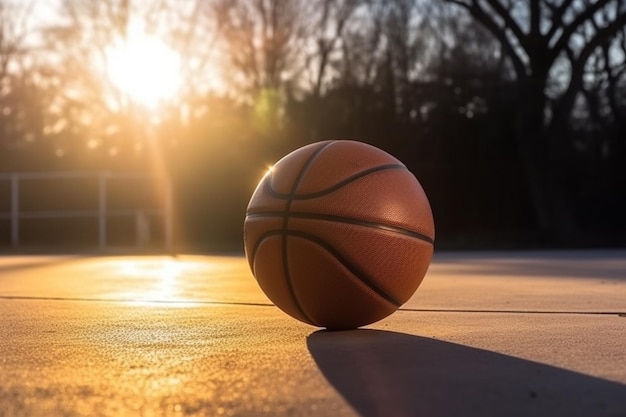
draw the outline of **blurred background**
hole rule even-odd
[[[181,251],[242,251],[242,224],[248,199],[267,168],[285,154],[305,144],[326,139],[354,139],[374,144],[401,159],[424,185],[434,211],[439,249],[626,246],[626,0],[44,0],[18,1],[0,0],[0,247],[7,250],[136,247],[173,249]]]

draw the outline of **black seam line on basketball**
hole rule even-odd
[[[291,276],[288,259],[288,247],[287,243],[289,215],[293,199],[296,194],[299,185],[308,169],[321,152],[334,142],[330,141],[321,145],[310,155],[301,168],[293,183],[287,199],[285,210],[283,215],[281,252],[283,268],[286,284],[295,306],[304,318],[313,324],[318,325],[318,323],[309,316],[305,311],[296,295]],[[272,179],[270,176],[269,182],[270,184]]]
[[[328,188],[323,190],[311,193],[295,195],[279,193],[273,189],[271,181],[266,182],[266,190],[272,197],[280,199],[304,200],[309,199],[318,198],[333,193],[346,185],[359,179],[374,173],[386,170],[398,169],[408,171],[407,167],[401,164],[388,164],[375,167],[361,171],[351,176]]]
[[[336,222],[350,224],[382,230],[391,232],[418,239],[432,245],[434,244],[434,239],[424,234],[400,227],[387,225],[349,217],[313,213],[299,212],[290,212],[289,215],[292,218],[318,220]],[[276,212],[267,211],[263,212],[256,212],[248,213],[246,217],[248,218],[261,217],[281,217],[285,214],[282,212]]]
[[[297,231],[288,230],[286,235],[297,237],[308,240],[320,246],[331,254],[342,265],[360,281],[367,287],[387,302],[398,308],[403,304],[401,302],[390,295],[378,286],[360,270],[351,263],[336,249],[333,246],[316,236],[308,233]],[[267,232],[260,236],[254,249],[254,253],[263,240],[273,236],[279,236],[285,233],[281,230],[273,230]]]

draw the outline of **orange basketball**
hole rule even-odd
[[[434,227],[431,209],[423,189],[413,174],[397,159],[376,147],[355,141],[325,141],[311,144],[298,149],[279,160],[267,173],[258,185],[250,200],[244,224],[245,251],[252,271],[261,288],[273,303],[292,317],[312,325],[336,330],[354,328],[372,323],[391,314],[411,297],[420,284],[429,266],[433,251]]]

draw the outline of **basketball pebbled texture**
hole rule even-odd
[[[292,317],[315,326],[336,330],[356,328],[379,320],[391,314],[410,298],[421,283],[430,263],[435,235],[432,213],[427,197],[414,175],[397,159],[376,147],[360,142],[343,140],[319,142],[299,148],[281,159],[266,173],[251,197],[244,222],[245,252],[253,274],[261,288],[272,302]]]

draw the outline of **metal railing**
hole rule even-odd
[[[31,219],[88,218],[97,218],[97,227],[98,245],[100,249],[107,249],[107,220],[111,217],[135,217],[137,240],[140,241],[142,232],[146,227],[145,217],[150,215],[162,217],[164,234],[164,245],[167,250],[171,250],[173,237],[172,213],[173,209],[171,184],[167,178],[157,176],[144,173],[128,173],[101,171],[62,171],[58,172],[24,172],[0,173],[0,181],[8,181],[10,185],[10,207],[8,212],[0,212],[0,220],[10,220],[10,240],[11,246],[16,247],[20,246],[20,224],[22,220]],[[97,207],[92,210],[34,210],[22,211],[20,205],[20,187],[23,181],[34,180],[46,180],[91,179],[97,179]],[[129,179],[159,180],[163,188],[161,207],[157,209],[150,209],[143,207],[132,209],[112,209],[107,206],[107,182],[112,179],[124,180]]]

